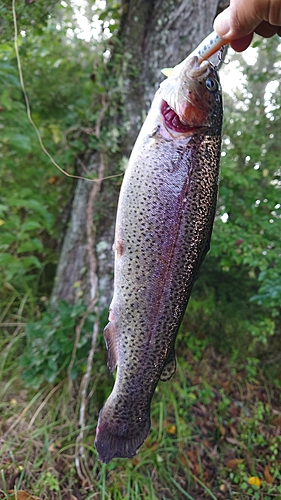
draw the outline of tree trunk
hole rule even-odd
[[[109,150],[105,152],[106,158],[101,159],[101,154],[97,152],[88,153],[82,160],[88,169],[97,173],[102,171],[100,167],[102,162],[106,164],[105,176],[116,175],[116,166],[122,158],[128,158],[146,113],[160,82],[164,78],[160,70],[164,67],[173,67],[188,55],[212,30],[213,19],[230,2],[222,0],[122,0],[123,13],[118,37],[119,41],[109,64],[110,68],[114,68],[115,61],[123,61],[121,70],[122,84],[120,99],[123,103],[122,112],[115,119],[117,126],[126,130],[121,139],[119,152],[111,154]],[[98,185],[95,196],[90,196],[92,184],[83,180],[78,180],[73,201],[70,220],[67,228],[58,265],[56,279],[51,300],[54,307],[58,300],[64,299],[73,304],[77,298],[83,296],[86,304],[90,304],[95,286],[91,281],[98,279],[100,295],[99,310],[108,308],[112,296],[113,274],[113,258],[112,247],[114,236],[115,213],[120,185],[120,177],[105,180]],[[91,217],[92,229],[87,231],[87,218]]]

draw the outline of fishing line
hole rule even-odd
[[[99,179],[90,179],[82,176],[70,174],[61,167],[60,167],[46,148],[44,144],[38,128],[32,118],[30,105],[28,96],[25,87],[21,62],[17,40],[18,36],[18,29],[16,13],[16,0],[12,0],[12,10],[14,30],[14,45],[17,63],[17,65],[20,83],[24,98],[27,112],[27,117],[37,136],[38,141],[41,149],[55,167],[62,173],[66,176],[72,178],[85,180],[89,182],[100,182],[103,180],[109,179],[114,177],[118,177],[123,175],[123,173],[110,176]]]

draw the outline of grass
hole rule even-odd
[[[18,357],[24,330],[19,328],[17,335],[6,336],[2,346],[4,355],[1,359],[0,408],[0,498],[17,498],[16,492],[26,492],[43,500],[88,500],[92,499],[103,500],[147,500],[222,499],[264,500],[281,498],[281,414],[280,389],[277,384],[271,386],[256,370],[254,376],[247,366],[239,367],[193,338],[187,341],[186,355],[179,360],[177,373],[169,383],[159,383],[152,405],[152,427],[148,437],[137,456],[131,460],[115,459],[106,466],[98,462],[94,445],[95,428],[98,412],[95,394],[89,404],[88,426],[84,434],[84,457],[79,456],[76,445],[76,441],[79,431],[77,427],[79,408],[79,385],[75,386],[73,394],[69,397],[67,380],[63,380],[56,386],[48,385],[37,391],[27,390],[18,376]],[[80,469],[76,468],[79,457]]]

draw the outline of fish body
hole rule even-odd
[[[118,206],[114,247],[115,255],[114,294],[110,308],[109,321],[104,333],[108,351],[108,366],[112,372],[117,368],[114,387],[99,415],[95,444],[101,460],[107,464],[114,457],[133,457],[145,439],[150,429],[150,403],[159,379],[168,380],[175,371],[174,343],[195,280],[202,262],[209,248],[217,197],[221,136],[222,109],[221,92],[217,72],[208,61],[199,65],[197,57],[192,57],[178,74],[165,80],[156,94],[150,111],[134,147],[122,184]]]

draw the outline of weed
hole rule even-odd
[[[58,309],[44,312],[39,320],[33,323],[28,323],[26,330],[26,347],[21,357],[20,362],[22,369],[22,377],[29,386],[38,387],[45,381],[51,383],[59,380],[66,376],[66,371],[71,362],[76,333],[76,328],[85,312],[86,308],[81,301],[72,306],[62,300],[58,305]],[[83,372],[85,366],[87,354],[89,350],[94,319],[93,315],[88,315],[81,332],[76,351],[76,355],[71,372],[71,378],[75,379],[79,373]]]
[[[62,380],[55,390],[51,384],[32,396],[15,381],[5,385],[0,411],[0,419],[4,436],[0,446],[1,480],[0,488],[6,492],[14,488],[27,490],[44,500],[60,500],[71,494],[75,497],[78,492],[82,499],[139,500],[171,499],[176,500],[195,499],[199,495],[203,498],[225,499],[223,492],[226,483],[230,498],[236,498],[264,500],[267,496],[271,499],[279,495],[281,477],[278,464],[280,460],[280,441],[272,415],[272,404],[278,409],[279,394],[264,388],[264,384],[247,380],[247,371],[237,373],[237,380],[233,378],[233,370],[228,361],[220,359],[220,373],[212,369],[213,351],[206,349],[202,355],[200,364],[189,356],[188,363],[179,361],[176,375],[169,383],[159,383],[152,405],[152,427],[147,439],[136,457],[130,460],[115,459],[108,465],[99,464],[93,444],[95,426],[97,419],[97,402],[91,406],[83,445],[89,473],[84,479],[77,475],[75,467],[75,443],[79,431],[76,427],[78,410],[77,398],[70,398],[67,389],[67,382]]]

